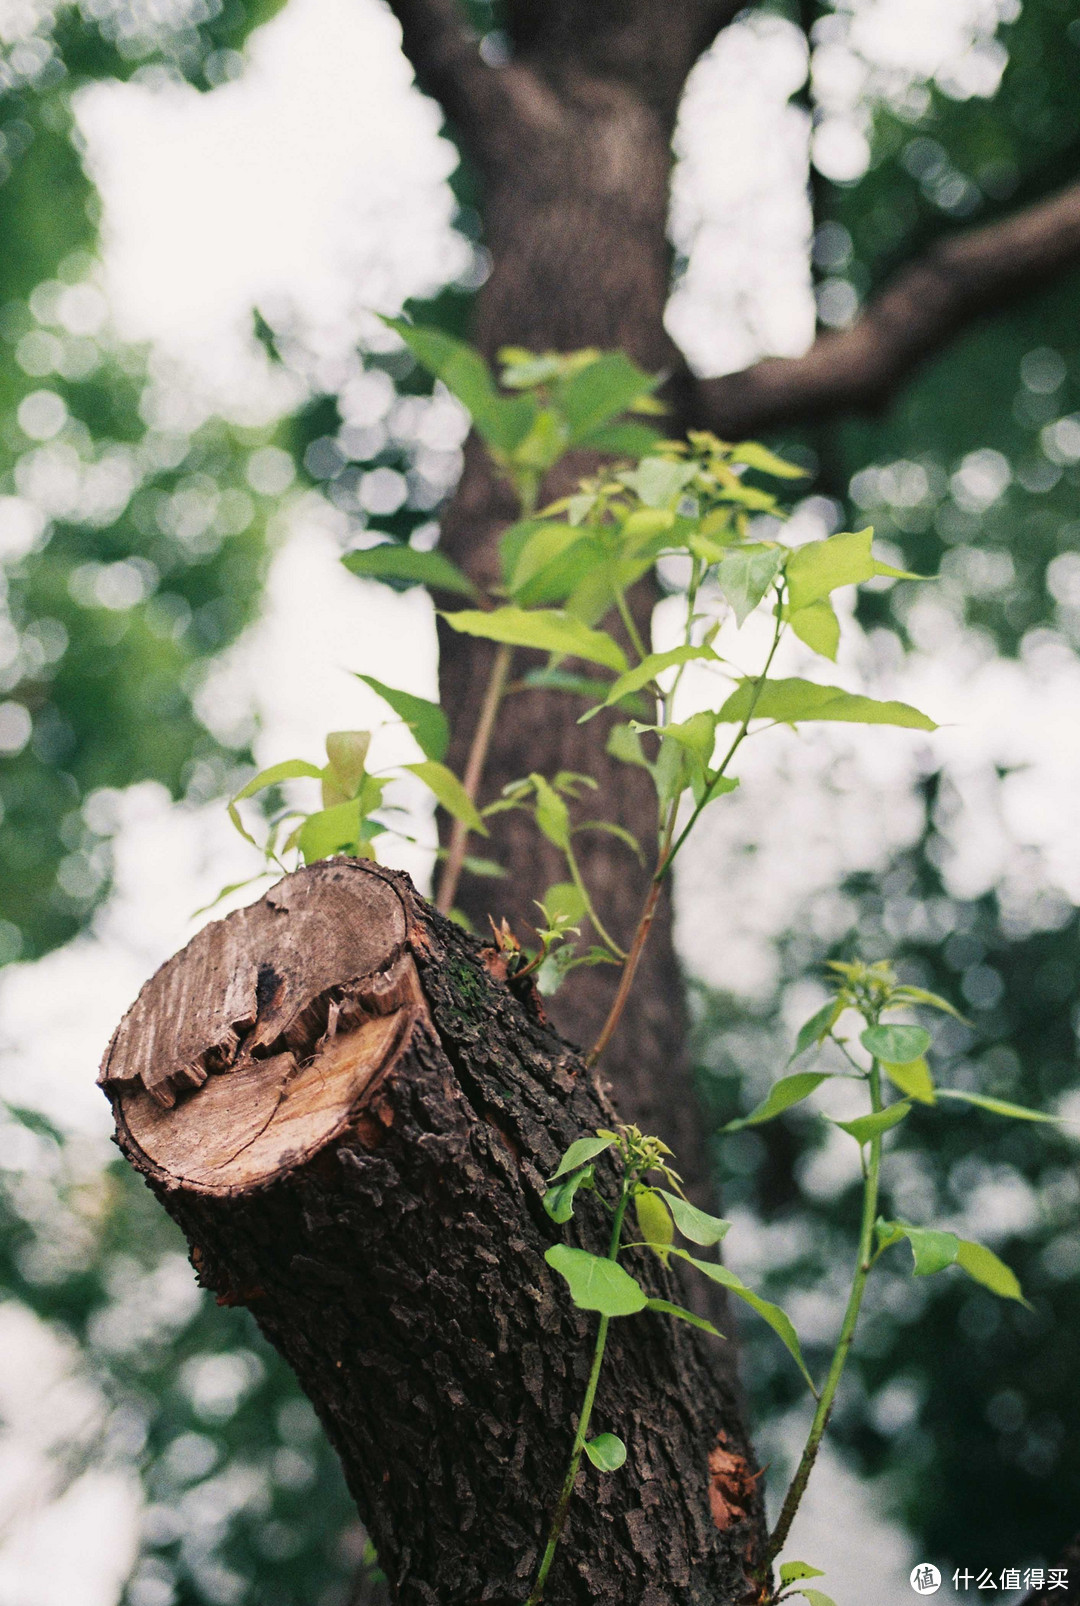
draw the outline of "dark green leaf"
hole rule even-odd
[[[548,1180],[552,1183],[592,1160],[611,1147],[614,1139],[598,1137],[585,1137],[574,1141],[565,1152],[556,1170]]]
[[[557,386],[555,394],[557,404],[569,427],[571,440],[574,444],[628,410],[637,398],[655,387],[659,376],[649,376],[620,351],[604,354]]]
[[[448,625],[459,632],[512,645],[536,649],[596,662],[621,674],[627,668],[625,656],[618,644],[606,633],[590,629],[570,613],[559,610],[539,609],[531,612],[515,607],[505,607],[490,611],[468,611],[443,615]]]
[[[463,572],[439,551],[424,551],[400,544],[385,543],[347,553],[341,561],[354,575],[384,581],[398,581],[414,584],[424,584],[431,589],[475,598],[478,594],[477,589]]]
[[[653,451],[662,437],[656,430],[637,422],[627,421],[603,426],[582,436],[577,443],[583,449],[609,455],[634,459],[641,459]]]
[[[644,1309],[647,1303],[645,1292],[633,1277],[614,1261],[564,1244],[556,1244],[545,1253],[545,1260],[566,1281],[574,1304],[581,1309],[598,1312],[609,1317],[627,1316]]]
[[[585,1443],[584,1448],[587,1455],[592,1464],[602,1471],[609,1472],[617,1470],[625,1463],[627,1453],[625,1445],[619,1437],[611,1433],[603,1433]]]
[[[860,1041],[867,1052],[878,1059],[894,1065],[906,1064],[923,1056],[932,1044],[930,1034],[922,1027],[910,1025],[876,1025],[868,1028],[861,1033]]]
[[[392,688],[370,675],[358,673],[357,677],[375,691],[412,730],[419,746],[427,758],[439,762],[444,759],[449,745],[450,734],[448,719],[438,704],[409,693]]]
[[[592,1188],[594,1181],[594,1168],[590,1165],[578,1169],[570,1175],[549,1186],[546,1191],[543,1200],[544,1209],[555,1223],[564,1224],[573,1217],[575,1193],[581,1188]]]
[[[828,1036],[843,1010],[843,1005],[839,999],[835,998],[830,1000],[803,1024],[798,1034],[791,1060],[796,1059],[813,1044],[821,1044]]]
[[[876,1226],[879,1243],[884,1249],[906,1237],[912,1246],[915,1275],[931,1275],[953,1264],[957,1258],[960,1240],[950,1232],[934,1229],[918,1228],[900,1220],[889,1222],[879,1220]]]
[[[812,1094],[831,1073],[803,1072],[783,1077],[773,1085],[766,1099],[746,1116],[729,1122],[720,1131],[729,1132],[757,1125],[772,1119]]]
[[[877,700],[796,678],[766,681],[755,701],[756,680],[745,679],[724,705],[717,717],[719,722],[741,722],[752,711],[752,717],[787,723],[806,721],[835,721],[891,725],[933,731],[938,726],[923,713],[901,702]]]

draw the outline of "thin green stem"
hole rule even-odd
[[[616,604],[622,621],[639,660],[642,661],[648,654],[632,616],[623,591],[620,589],[616,591]]]
[[[556,1506],[547,1542],[535,1583],[524,1606],[539,1606],[549,1572],[561,1538],[583,1454],[603,1360],[610,1318],[601,1315],[590,1373],[574,1439],[568,1469]],[[622,1192],[615,1214],[607,1259],[616,1262],[619,1251],[624,1218],[631,1194],[632,1178],[628,1173],[623,1180]]]
[[[466,794],[474,804],[478,793],[500,703],[505,691],[512,659],[512,648],[501,643],[497,648],[490,672],[478,721],[468,756],[462,783]],[[461,821],[455,820],[452,828],[446,863],[439,885],[435,907],[447,914],[453,906],[466,854],[469,830]]]
[[[837,1390],[852,1345],[868,1275],[874,1260],[873,1247],[874,1225],[877,1217],[882,1139],[880,1135],[871,1140],[869,1161],[865,1173],[863,1206],[856,1269],[837,1345],[799,1464],[788,1490],[775,1528],[769,1539],[762,1571],[770,1567],[784,1546],[814,1465],[832,1410]],[[872,1063],[869,1079],[872,1109],[875,1113],[882,1109],[880,1068],[876,1058]]]
[[[588,916],[599,936],[609,949],[619,960],[627,959],[627,953],[617,944],[604,927],[596,911],[569,841],[564,851],[573,881],[584,901]]]

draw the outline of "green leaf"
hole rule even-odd
[[[271,766],[260,771],[233,796],[227,807],[229,817],[236,830],[249,842],[257,846],[255,840],[243,825],[236,804],[253,796],[260,791],[276,785],[285,780],[297,778],[309,778],[322,779],[322,769],[303,760],[289,760]]]
[[[392,688],[370,675],[358,674],[357,678],[373,689],[412,730],[418,744],[428,759],[442,762],[448,749],[450,737],[449,722],[438,704],[412,694]]]
[[[306,864],[310,864],[348,848],[355,848],[359,841],[361,825],[361,809],[359,799],[354,799],[312,814],[303,823],[298,832],[297,841]]]
[[[731,1226],[730,1221],[710,1215],[694,1206],[686,1200],[660,1187],[657,1191],[666,1202],[676,1225],[684,1237],[701,1246],[710,1247],[721,1241]]]
[[[904,985],[895,989],[892,995],[894,1001],[900,1000],[921,1004],[948,1014],[967,1025],[972,1024],[954,1006],[941,996],[922,988],[908,985]]]
[[[912,1061],[899,1064],[891,1064],[885,1061],[880,1062],[882,1067],[890,1081],[907,1097],[927,1105],[935,1105],[936,1099],[933,1080],[926,1059],[921,1057]]]
[[[649,1298],[646,1304],[646,1309],[660,1313],[668,1314],[684,1321],[718,1338],[725,1336],[709,1321],[686,1309],[663,1299]]]
[[[782,1078],[773,1085],[766,1099],[747,1115],[730,1122],[719,1130],[729,1132],[760,1124],[770,1120],[810,1096],[832,1073],[812,1072],[800,1072]]]
[[[603,426],[582,436],[576,443],[580,448],[614,456],[640,459],[651,453],[662,438],[658,431],[632,420]]]
[[[671,1252],[686,1260],[705,1275],[725,1288],[749,1305],[773,1328],[795,1361],[815,1396],[816,1391],[803,1359],[796,1330],[785,1312],[777,1305],[762,1298],[744,1284],[729,1268],[717,1263],[701,1261],[678,1249]]]
[[[786,1585],[796,1581],[816,1576],[825,1576],[824,1571],[804,1562],[796,1560],[781,1564],[779,1571],[781,1584]]]
[[[627,667],[624,652],[607,633],[590,629],[569,613],[551,609],[528,611],[513,606],[489,611],[467,611],[443,615],[448,625],[459,632],[512,645],[580,658],[600,664],[621,674]]]
[[[761,601],[777,576],[783,563],[784,553],[780,547],[752,544],[729,549],[718,566],[717,579],[723,594],[734,610],[737,626],[741,627],[747,617]]]
[[[627,1453],[625,1444],[618,1436],[611,1433],[605,1433],[585,1442],[584,1449],[589,1459],[599,1470],[607,1472],[618,1470],[625,1462]]]
[[[635,1213],[641,1237],[665,1263],[674,1237],[674,1226],[671,1214],[660,1195],[660,1191],[641,1186],[634,1194]]]
[[[323,804],[350,800],[358,794],[364,778],[366,762],[371,740],[371,733],[367,731],[335,731],[327,734],[325,741],[330,777],[324,777]],[[327,792],[340,792],[341,796],[331,798]]]
[[[711,758],[715,744],[716,715],[710,711],[699,711],[684,721],[663,725],[640,725],[640,729],[654,732],[662,738],[676,743],[693,756],[704,770]]]
[[[972,1279],[1000,1297],[1015,1300],[1031,1308],[1023,1295],[1020,1283],[1010,1268],[986,1247],[976,1242],[960,1239],[956,1255],[956,1262]]]
[[[516,596],[528,583],[569,550],[592,539],[587,531],[567,524],[548,521],[540,521],[535,524],[525,540],[520,546],[507,579],[507,588]]]
[[[575,1195],[579,1188],[592,1188],[594,1181],[594,1168],[590,1165],[577,1170],[572,1174],[549,1186],[546,1191],[543,1200],[543,1207],[552,1220],[558,1224],[565,1224],[573,1216]]]
[[[572,1300],[577,1307],[611,1317],[631,1315],[645,1308],[648,1298],[636,1280],[614,1261],[564,1244],[556,1244],[545,1253],[545,1260],[567,1282]]]
[[[597,819],[585,821],[574,827],[574,834],[585,831],[597,830],[615,837],[629,847],[643,865],[644,859],[640,845],[631,832],[615,822]]]
[[[841,999],[835,998],[828,1001],[805,1022],[799,1031],[789,1063],[798,1057],[814,1044],[820,1045],[828,1036],[843,1010]]]
[[[837,1606],[832,1598],[820,1590],[806,1585],[794,1592],[802,1595],[812,1606]]]
[[[430,589],[476,598],[478,590],[461,570],[439,551],[426,551],[395,543],[383,544],[349,552],[341,560],[353,575],[387,582],[394,581],[427,585]]]
[[[867,1052],[876,1058],[892,1065],[903,1065],[918,1059],[925,1054],[931,1045],[931,1035],[922,1027],[910,1025],[876,1025],[868,1028],[861,1033],[860,1041]]]
[[[938,1088],[938,1097],[964,1102],[992,1113],[1011,1118],[1039,1122],[1055,1122],[1060,1119],[1053,1115],[1037,1111],[990,1096],[950,1089]]]
[[[469,797],[462,784],[452,772],[441,763],[430,760],[401,766],[406,770],[414,774],[432,791],[440,805],[455,819],[461,822],[469,830],[487,836],[489,832],[474,803]]]
[[[899,1123],[910,1113],[911,1105],[906,1101],[900,1101],[886,1108],[849,1121],[833,1121],[835,1125],[849,1134],[861,1145],[868,1143]]]
[[[552,1183],[594,1159],[612,1146],[614,1138],[584,1137],[573,1142],[564,1153],[558,1167],[548,1180]]]
[[[859,583],[874,577],[875,565],[871,552],[873,529],[869,527],[861,531],[841,533],[822,541],[809,542],[791,551],[786,564],[786,573],[789,607],[793,613],[827,597],[831,591],[843,585]]]
[[[666,669],[691,661],[707,659],[715,660],[717,656],[711,647],[684,645],[661,653],[650,654],[636,667],[619,676],[611,685],[604,702],[589,710],[579,718],[578,723],[585,723],[603,709],[611,706],[625,696],[638,691],[645,687]]]
[[[697,473],[697,464],[646,456],[635,469],[618,476],[631,490],[635,491],[643,504],[648,507],[663,507],[674,501]]]
[[[534,773],[531,777],[535,786],[537,823],[543,835],[557,847],[564,851],[570,846],[570,823],[567,805],[544,777]]]
[[[651,771],[652,767],[642,748],[640,733],[628,724],[618,724],[613,727],[609,734],[606,745],[606,751],[621,762],[635,765]]]
[[[915,1275],[931,1275],[953,1264],[957,1258],[960,1240],[953,1233],[941,1230],[915,1227],[900,1220],[889,1222],[879,1220],[875,1226],[881,1247],[886,1248],[906,1238],[910,1242],[913,1253]]]
[[[552,923],[560,918],[570,926],[574,926],[584,918],[587,911],[586,899],[580,889],[572,882],[561,882],[549,886],[545,892],[542,901],[543,907]]]
[[[464,870],[481,878],[502,879],[506,877],[508,873],[504,866],[495,861],[488,859],[466,854],[462,862]]]
[[[659,381],[659,376],[649,376],[619,350],[602,355],[556,387],[555,401],[570,429],[571,443],[578,444],[589,434],[627,411],[642,394],[652,390]]]
[[[808,476],[808,471],[781,458],[759,443],[750,441],[737,444],[730,453],[730,462],[744,464],[754,470],[779,478],[800,478]]]
[[[805,721],[835,721],[892,725],[930,731],[938,728],[935,722],[911,706],[895,701],[881,701],[797,678],[767,681],[754,702],[754,693],[758,683],[750,678],[743,681],[723,706],[717,717],[719,722],[741,722],[753,708],[752,717],[786,723]]]
[[[836,661],[840,637],[840,624],[834,609],[827,600],[819,600],[788,614],[788,621],[795,635],[814,651],[832,662]]]
[[[398,333],[421,364],[444,383],[469,411],[478,432],[488,443],[505,451],[512,451],[527,436],[537,412],[536,404],[530,396],[503,397],[499,394],[490,371],[482,356],[470,346],[439,330],[410,324],[401,319],[383,318],[384,322]]]

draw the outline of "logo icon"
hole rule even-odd
[[[919,1563],[912,1570],[910,1574],[910,1586],[918,1595],[929,1595],[937,1592],[941,1584],[941,1573],[934,1565],[927,1563]]]

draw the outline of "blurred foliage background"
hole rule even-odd
[[[251,730],[213,731],[198,710],[205,669],[257,613],[276,500],[295,475],[361,521],[360,481],[385,468],[382,525],[403,538],[428,521],[451,486],[404,431],[392,437],[319,382],[287,323],[252,314],[270,361],[292,371],[302,400],[287,419],[245,427],[191,410],[148,354],[112,336],[100,272],[99,212],[70,108],[72,91],[87,80],[179,77],[209,93],[240,70],[244,41],[277,7],[230,0],[180,0],[161,6],[87,0],[47,8],[12,29],[0,58],[0,538],[5,591],[0,612],[0,962],[35,959],[82,932],[109,891],[115,791],[149,779],[195,801],[221,795],[248,752]],[[0,1288],[78,1350],[98,1403],[55,1456],[57,1489],[93,1464],[136,1465],[146,1497],[140,1554],[125,1587],[125,1606],[338,1606],[379,1598],[379,1578],[312,1413],[242,1311],[221,1309],[195,1290],[180,1242],[149,1196],[119,1165],[106,1171],[35,1112],[10,1107],[4,1127]],[[846,1456],[873,1478],[925,1554],[997,1568],[1048,1559],[1080,1523],[1080,1370],[1075,1363],[1080,1257],[1080,1183],[1070,1139],[977,1116],[978,1132],[944,1115],[922,1143],[918,1110],[901,1132],[887,1211],[923,1218],[981,1199],[1003,1205],[995,1246],[1017,1270],[1035,1309],[1010,1308],[946,1278],[913,1285],[903,1267],[882,1275],[835,1424]],[[929,649],[944,614],[1001,656],[1080,649],[1080,277],[1074,275],[970,331],[924,371],[882,415],[809,429],[774,444],[814,456],[817,500],[836,528],[870,520],[917,571],[941,574],[934,627],[900,590],[862,595],[861,621]],[[845,929],[793,908],[773,994],[753,1005],[700,988],[696,995],[701,1086],[718,1121],[749,1107],[791,1051],[785,1000],[806,974],[834,955],[895,956],[912,978],[955,999],[974,1021],[940,1037],[957,1081],[1043,1107],[1076,1086],[1080,919],[1066,898],[991,892],[969,903],[950,895],[940,868],[950,786],[933,773],[924,779],[922,836],[878,878],[856,877],[842,889]],[[812,172],[814,270],[821,323],[841,326],[896,265],[953,224],[989,220],[1044,194],[1080,172],[1080,24],[1071,0],[1030,0],[998,7],[996,90],[870,82],[859,107],[872,156],[854,180]],[[815,1162],[817,1130],[799,1113],[716,1148],[727,1204],[756,1220],[757,1274],[796,1312],[848,1262],[857,1198]],[[756,1422],[779,1459],[794,1383],[767,1345],[746,1354]],[[808,33],[815,64],[849,37],[852,8],[772,6],[772,12]],[[416,395],[424,386],[394,355],[365,354],[368,389]],[[473,243],[480,233],[469,173],[454,174],[458,229]],[[467,320],[469,292],[458,287],[421,311],[457,331]],[[829,112],[830,77],[822,71],[799,94],[819,118]]]

